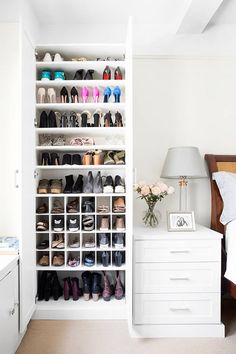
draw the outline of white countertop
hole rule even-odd
[[[143,226],[134,226],[134,240],[147,240],[176,239],[180,240],[180,239],[184,240],[191,239],[191,240],[196,239],[222,239],[223,235],[208,228],[201,225],[196,225],[196,230],[194,231],[169,232],[167,229],[167,225],[159,225],[155,228]]]
[[[0,253],[0,280],[5,277],[7,273],[13,269],[17,264],[19,257],[18,255],[1,255]]]

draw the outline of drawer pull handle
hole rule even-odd
[[[173,281],[187,281],[190,279],[187,277],[170,277],[170,280]]]
[[[176,254],[180,253],[184,253],[185,254],[191,252],[188,250],[171,250],[170,253],[174,254],[178,253]]]
[[[174,311],[172,312],[179,311],[190,311],[190,309],[186,307],[182,307],[184,308],[170,308],[170,311]]]

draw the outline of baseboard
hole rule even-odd
[[[179,324],[181,325],[134,325],[130,332],[130,336],[138,338],[159,338],[164,337],[168,338],[183,337],[202,337],[221,338],[225,338],[225,327],[223,323],[219,324],[201,324],[195,325],[191,324],[185,325]]]
[[[87,302],[81,299],[77,301],[69,300],[70,301],[60,300],[56,301],[51,301],[47,302],[43,301],[37,303],[36,310],[33,315],[32,319],[36,319],[63,320],[114,320],[127,319],[127,305],[124,299],[122,300],[114,300],[106,302],[101,299],[97,302],[91,300]]]

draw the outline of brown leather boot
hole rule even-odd
[[[106,274],[106,272],[103,272],[104,286],[103,293],[102,291],[102,296],[105,302],[106,301],[110,301],[110,299],[113,294],[113,287],[112,287]]]
[[[120,300],[123,298],[124,294],[124,289],[122,284],[120,280],[120,278],[119,271],[117,271],[116,279],[115,292],[115,299]]]

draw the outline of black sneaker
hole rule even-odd
[[[75,218],[70,217],[67,221],[67,227],[70,232],[75,232],[79,230],[79,218],[77,217],[73,217]]]
[[[52,222],[52,227],[53,231],[60,232],[64,230],[64,218],[62,217],[57,217],[53,219]]]
[[[94,253],[91,252],[89,253],[86,255],[85,254],[84,261],[84,265],[90,267],[94,265],[95,263],[95,258]]]
[[[76,154],[72,155],[72,165],[81,165],[82,164],[81,159],[81,158],[80,154]]]
[[[113,193],[114,191],[114,185],[112,176],[107,176],[103,187],[103,193]]]

